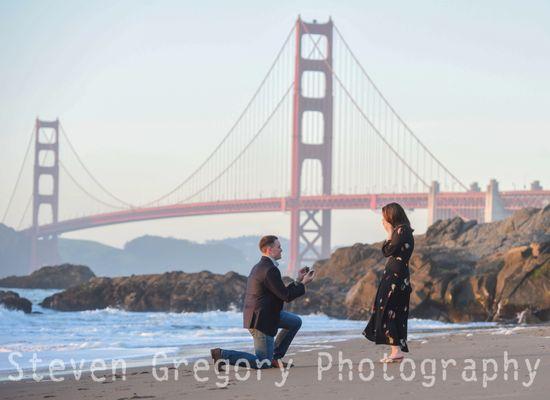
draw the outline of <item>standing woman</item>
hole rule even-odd
[[[388,259],[376,295],[372,309],[372,315],[362,334],[368,339],[378,344],[386,344],[391,346],[391,355],[380,360],[387,363],[401,361],[404,356],[403,352],[408,352],[407,339],[407,324],[410,294],[412,290],[410,283],[409,266],[409,260],[414,248],[413,230],[403,208],[398,203],[389,203],[382,208],[382,223],[388,235],[382,246],[382,252]]]

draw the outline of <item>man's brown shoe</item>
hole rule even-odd
[[[271,364],[273,368],[289,368],[294,367],[294,363],[293,362],[287,363],[283,362],[281,359],[271,360]]]
[[[215,348],[210,350],[211,356],[216,367],[218,372],[220,372],[225,371],[223,367],[226,364],[224,360],[222,360],[222,353],[220,348]]]

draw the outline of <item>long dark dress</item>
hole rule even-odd
[[[389,257],[386,263],[385,269],[378,288],[372,310],[372,314],[366,327],[362,333],[369,340],[379,344],[385,344],[399,346],[403,352],[408,352],[407,339],[407,325],[410,295],[412,290],[408,265],[414,246],[413,229],[408,225],[399,225],[393,229],[391,239],[383,242],[382,251],[385,257]]]

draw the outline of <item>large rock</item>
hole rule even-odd
[[[478,224],[474,221],[464,221],[457,216],[453,219],[436,221],[433,225],[429,227],[425,235],[419,237],[421,245],[452,248],[452,249],[467,248],[468,253],[477,258],[491,255],[511,248],[536,242],[543,242],[550,241],[550,204],[543,209],[529,208],[521,209],[506,219],[492,223]]]
[[[521,314],[526,312],[531,315],[532,320],[548,321],[550,317],[550,241],[542,243],[532,243],[528,246],[515,247],[507,251],[502,258],[502,267],[496,277],[494,297],[493,319],[505,319],[510,316],[516,315],[521,318]]]
[[[99,309],[110,307],[123,309],[129,311],[160,311],[183,312],[199,312],[215,310],[228,310],[241,307],[243,302],[246,285],[246,277],[233,272],[220,275],[204,271],[198,273],[168,272],[163,274],[143,275],[133,275],[129,277],[105,278],[94,278],[83,284],[73,287],[44,299],[41,306],[63,311],[77,311]]]
[[[83,283],[95,276],[91,269],[86,266],[78,265],[64,264],[57,266],[49,266],[41,268],[27,276],[11,276],[6,278],[0,279],[0,287],[17,288],[63,289]]]
[[[199,273],[172,272],[152,275],[133,275],[129,277],[105,278],[92,278],[87,282],[48,297],[40,304],[44,307],[64,311],[78,311],[100,309],[110,307],[133,311],[201,312],[215,310],[242,310],[247,278],[234,272],[221,275],[204,271]],[[321,313],[334,317],[341,316],[345,291],[338,292],[338,286],[329,279],[321,278],[309,285],[306,295],[288,304],[285,309],[302,314]],[[290,278],[284,278],[286,285],[290,282]]]
[[[6,309],[13,310],[17,310],[22,311],[26,313],[32,313],[32,305],[31,301],[25,298],[21,297],[16,293],[12,291],[0,291],[0,305],[4,306]]]
[[[317,313],[321,313],[331,317],[342,317],[342,307],[346,294],[346,292],[341,285],[336,284],[330,279],[321,277],[310,283],[307,287],[305,295],[298,298],[289,303],[285,304],[284,309],[295,313],[305,315]],[[288,285],[289,278],[283,279]]]
[[[480,224],[458,218],[435,222],[424,235],[415,236],[416,247],[410,262],[412,292],[410,316],[454,322],[479,321],[513,321],[534,322],[550,320],[550,205],[543,209],[526,209],[517,212],[505,220],[488,224]],[[172,272],[158,275],[140,275],[116,278],[96,278],[45,299],[41,305],[59,310],[84,310],[116,307],[131,311],[198,311],[241,309],[247,278],[235,273],[219,275],[208,272],[192,273]],[[309,285],[305,295],[285,306],[287,310],[302,314],[323,313],[330,316],[365,320],[369,318],[372,304],[386,261],[381,252],[381,242],[371,245],[358,243],[350,247],[337,249],[328,260],[316,262],[317,279]]]
[[[426,235],[415,235],[416,247],[410,262],[412,292],[410,316],[455,322],[476,321],[522,321],[533,322],[550,320],[550,205],[542,209],[526,209],[518,211],[505,220],[488,224],[478,224],[474,221],[464,221],[460,218],[438,221],[427,229]],[[334,291],[336,300],[342,291],[346,292],[339,316],[355,319],[368,319],[377,288],[384,269],[385,260],[380,251],[381,242],[373,245],[361,244],[336,250],[329,259],[318,262],[315,266],[319,275],[340,286]]]

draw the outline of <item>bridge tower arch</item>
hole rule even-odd
[[[330,256],[331,242],[331,210],[305,206],[301,204],[302,185],[301,180],[304,162],[309,159],[320,162],[322,178],[322,195],[332,195],[333,100],[332,52],[333,48],[333,23],[331,19],[326,23],[307,23],[298,18],[296,25],[296,46],[294,84],[292,145],[291,154],[291,193],[286,206],[290,210],[291,220],[290,245],[290,257],[288,275],[293,276],[301,265],[306,262],[310,263]],[[323,123],[315,126],[323,132],[315,132],[316,136],[322,137],[322,142],[311,143],[304,141],[304,116],[306,112],[320,113]],[[308,97],[304,94],[311,92],[307,86],[308,81],[303,79],[305,73],[321,73],[324,78],[324,92],[318,97]],[[304,41],[312,43],[313,37],[324,38],[321,57],[307,58],[302,53]]]
[[[42,222],[41,216],[49,210],[51,215],[49,223],[58,223],[59,197],[59,120],[51,121],[45,121],[37,118],[35,125],[35,143],[33,189],[33,215],[31,233],[31,243],[30,270],[32,271],[44,265],[53,265],[59,263],[57,235],[39,236],[39,226]],[[51,184],[46,188],[43,183],[49,176]],[[54,161],[45,163],[48,159]]]

